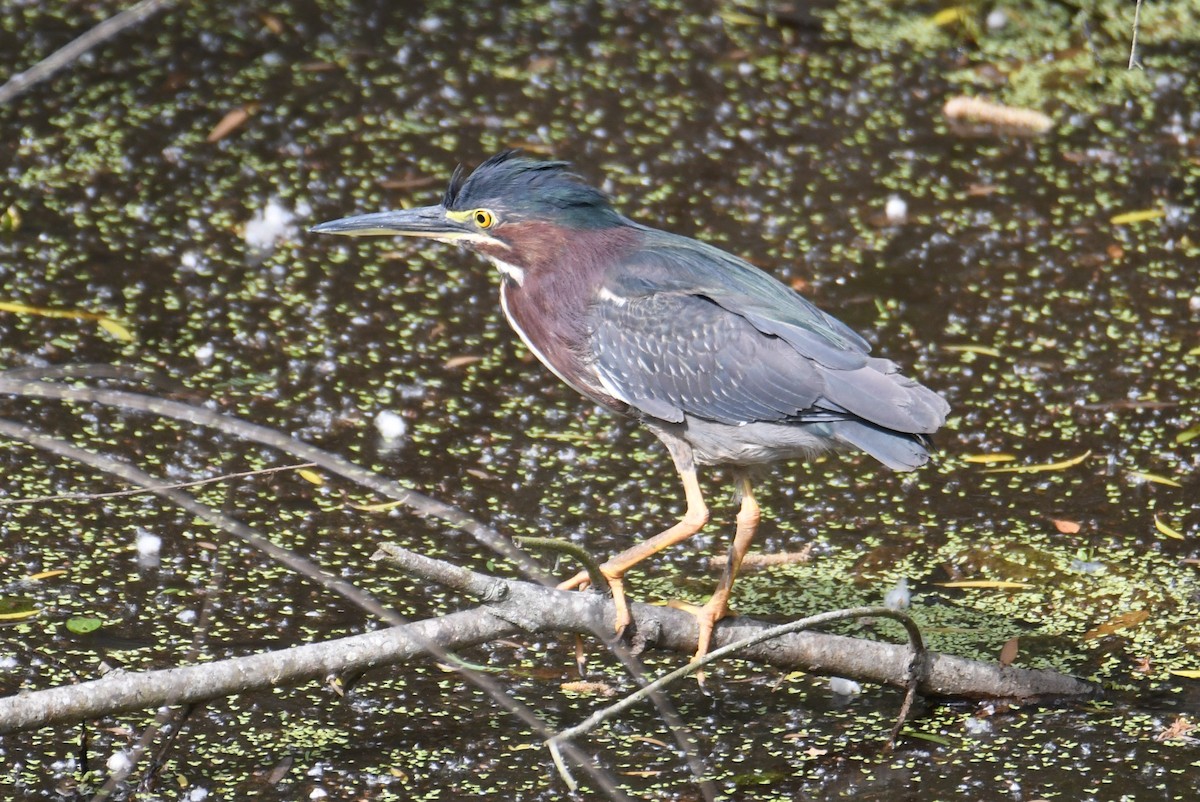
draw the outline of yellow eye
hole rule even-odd
[[[473,219],[477,226],[484,229],[489,228],[494,224],[495,220],[494,216],[490,211],[483,209],[473,211]]]

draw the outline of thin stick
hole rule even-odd
[[[291,551],[279,546],[251,527],[206,505],[179,491],[162,487],[159,479],[124,461],[92,452],[23,424],[0,419],[0,436],[23,442],[36,448],[85,465],[155,494],[230,534],[327,590],[340,596],[363,610],[393,626],[404,625],[404,619],[352,583],[328,573],[314,563]]]
[[[694,673],[710,663],[744,648],[782,635],[807,629],[848,618],[869,617],[886,617],[899,621],[905,628],[914,652],[913,665],[925,665],[925,649],[919,629],[908,615],[888,608],[876,607],[865,607],[830,612],[809,617],[771,628],[713,650],[702,657],[662,676],[610,706],[597,711],[576,726],[562,730],[546,744],[557,746],[566,741],[584,734],[620,714],[670,683]],[[915,689],[915,684],[909,683]]]
[[[1136,55],[1138,38],[1140,26],[1140,10],[1142,6],[1142,0],[1137,0],[1135,7],[1135,16],[1132,28],[1132,37],[1130,55],[1128,67],[1131,70],[1136,67],[1140,69],[1143,68]]]
[[[141,411],[214,429],[226,434],[277,449],[299,459],[311,461],[325,470],[398,501],[422,517],[439,519],[475,538],[479,542],[517,564],[525,575],[546,586],[556,584],[536,563],[498,532],[457,508],[399,485],[337,456],[278,431],[201,407],[146,395],[100,388],[67,386],[54,382],[13,379],[5,372],[0,372],[0,393],[73,402],[95,403]],[[691,736],[666,698],[655,695],[653,700],[686,756],[689,768],[698,779],[699,789],[707,800],[716,797],[710,783],[702,779],[705,773]],[[608,648],[635,677],[644,676],[642,665],[629,650],[616,643],[609,643]],[[605,776],[596,781],[611,798],[615,786]],[[527,721],[531,711],[505,707]],[[506,697],[497,701],[503,706],[520,704]],[[594,632],[597,638],[603,642],[605,636]],[[542,730],[534,726],[540,736],[546,737]],[[538,719],[537,725],[547,726]],[[595,774],[588,765],[586,771]]]
[[[24,72],[14,74],[0,89],[0,104],[6,104],[32,86],[47,79],[76,60],[88,51],[116,36],[125,30],[145,20],[176,0],[143,0],[136,5],[105,20]]]
[[[241,522],[217,512],[177,490],[159,489],[154,492],[257,548],[311,580],[355,603],[393,625],[392,631],[405,626],[405,620],[395,612],[384,607],[365,592],[345,580],[330,576],[300,556],[283,549]],[[22,441],[51,453],[89,465],[132,484],[147,488],[157,485],[155,478],[135,467],[116,459],[93,453],[24,425],[0,419],[0,436]],[[507,694],[498,683],[480,672],[462,670],[461,676],[491,697],[499,706],[527,725],[543,738],[551,737],[552,728],[532,710]],[[566,755],[592,778],[599,790],[613,800],[630,800],[629,796],[620,790],[608,772],[596,765],[594,759],[571,745]],[[453,662],[455,658],[444,648],[429,638],[413,633],[410,637],[424,650],[443,662]],[[198,667],[207,673],[211,669],[210,665]],[[181,698],[172,693],[174,702]],[[186,672],[187,668],[174,670]]]
[[[487,547],[520,566],[526,575],[548,585],[554,582],[539,567],[505,537],[458,509],[400,485],[343,459],[274,429],[198,406],[142,394],[94,387],[67,386],[53,382],[12,380],[0,372],[0,393],[73,402],[93,403],[142,411],[204,427],[279,450],[301,460],[311,461],[321,468],[397,501],[422,517],[439,519],[465,532]]]
[[[609,582],[600,569],[600,562],[584,548],[572,542],[557,538],[525,536],[514,537],[515,542],[520,546],[557,552],[573,557],[583,565],[589,576],[589,581],[593,587],[607,593],[610,589]]]
[[[316,463],[306,462],[210,477],[191,481],[118,491],[90,494],[83,493],[50,495],[0,500],[0,506],[23,505],[57,501],[87,501],[158,493],[159,490],[174,490],[191,488],[219,482],[314,467]]]

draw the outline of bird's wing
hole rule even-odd
[[[776,339],[766,337],[743,318],[731,314],[704,297],[667,291],[639,296],[622,296],[610,290],[602,293],[591,318],[592,365],[602,386],[611,394],[644,413],[663,420],[679,422],[688,414],[728,424],[796,418],[814,407],[824,387],[815,365]]]
[[[893,362],[868,356],[869,346],[852,330],[771,277],[718,249],[657,231],[651,246],[632,252],[622,265],[609,273],[590,315],[592,366],[605,390],[646,414],[668,421],[682,421],[685,414],[731,424],[759,421],[858,419],[899,432],[928,433],[940,427],[949,408],[938,395],[899,374]]]
[[[644,229],[644,243],[611,278],[635,291],[639,282],[646,288],[705,296],[729,311],[744,317],[765,333],[780,337],[810,358],[830,367],[853,369],[863,365],[872,348],[858,333],[773,277],[731,254],[699,241],[652,229]]]

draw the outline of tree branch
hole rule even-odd
[[[47,79],[76,60],[90,50],[155,14],[162,8],[176,0],[143,0],[134,6],[105,20],[72,41],[26,71],[14,74],[7,82],[0,86],[0,105],[6,104],[31,86]]]
[[[96,387],[72,386],[22,377],[23,370],[14,377],[0,371],[0,392],[21,397],[50,399],[76,403],[92,403],[140,411],[212,429],[228,435],[270,447],[316,465],[323,469],[400,503],[419,516],[440,520],[468,534],[493,551],[517,564],[525,575],[548,584],[555,584],[539,566],[501,534],[458,509],[417,492],[282,432],[209,409],[168,399],[136,393]]]
[[[0,734],[144,709],[165,704],[182,704],[312,680],[334,673],[365,670],[400,663],[428,653],[423,644],[432,643],[444,649],[458,649],[526,631],[585,634],[612,629],[615,619],[611,600],[597,593],[555,590],[527,582],[501,580],[466,571],[480,587],[502,584],[505,590],[499,602],[398,627],[325,642],[196,665],[142,673],[115,672],[99,680],[0,698]],[[740,657],[789,669],[829,674],[903,688],[908,680],[912,652],[907,644],[893,644],[804,631],[745,648]],[[926,696],[962,699],[1000,698],[1025,700],[1094,696],[1100,690],[1094,684],[1052,671],[1013,668],[932,653],[918,691]],[[635,622],[650,646],[690,655],[696,647],[698,629],[691,614],[673,608],[634,604]],[[714,648],[753,636],[773,625],[740,617],[720,623],[714,634]],[[437,582],[448,573],[441,561],[421,558],[406,561],[406,570]],[[466,569],[450,566],[461,580]]]

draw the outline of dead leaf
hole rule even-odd
[[[318,486],[323,486],[326,482],[325,478],[318,472],[306,469],[301,469],[296,472],[299,476],[312,484]]]
[[[630,736],[630,740],[640,742],[648,743],[665,749],[670,748],[668,744],[660,739],[642,735],[635,735]]]
[[[131,342],[135,339],[132,334],[127,328],[117,321],[111,318],[105,317],[98,318],[98,326],[119,340],[125,342]]]
[[[964,589],[1021,589],[1033,587],[1033,585],[1026,583],[1012,581],[994,580],[964,580],[942,583],[937,583],[940,587]]]
[[[967,12],[963,6],[955,6],[940,10],[934,14],[929,19],[930,23],[937,27],[944,27],[957,24],[966,24],[968,19]]]
[[[1183,534],[1166,524],[1162,522],[1156,513],[1154,518],[1156,530],[1160,533],[1169,538],[1182,540],[1185,539]]]
[[[1125,225],[1138,223],[1165,217],[1165,211],[1158,209],[1149,209],[1130,212],[1119,214],[1110,218],[1110,223],[1114,225]]]
[[[1018,655],[1019,645],[1019,637],[1013,637],[1006,642],[1000,651],[999,658],[999,664],[1002,666],[1008,666],[1012,664]]]
[[[278,36],[283,34],[285,29],[284,25],[278,16],[270,13],[263,12],[259,14],[259,18],[263,25],[274,35]]]
[[[1179,716],[1165,729],[1155,736],[1156,741],[1165,741],[1185,737],[1197,727],[1184,716]]]
[[[613,687],[606,683],[589,681],[573,681],[561,683],[560,689],[566,692],[577,693],[584,695],[610,697],[615,695],[616,691]]]
[[[28,608],[5,612],[0,612],[0,621],[17,621],[37,616],[41,610],[37,608],[30,607]]]
[[[273,786],[281,782],[290,770],[294,762],[294,756],[288,755],[276,763],[274,767],[265,775],[264,779],[267,784]]]
[[[1089,449],[1082,455],[1057,462],[1022,466],[1001,467],[985,469],[983,473],[1030,473],[1060,471],[1079,464],[1089,459],[1092,453]]]
[[[1181,483],[1173,479],[1156,474],[1139,471],[1128,471],[1127,476],[1132,479],[1178,488],[1183,487]]]
[[[475,468],[467,468],[465,473],[483,481],[496,481],[497,477],[481,469]]]
[[[349,504],[350,508],[361,511],[374,512],[388,511],[400,506],[405,502],[399,501],[391,501],[369,504]]]
[[[1102,624],[1090,630],[1083,635],[1083,640],[1088,641],[1107,636],[1123,629],[1139,625],[1150,618],[1150,610],[1134,610],[1117,616]]]
[[[1077,534],[1081,529],[1081,525],[1073,521],[1062,519],[1051,519],[1058,532],[1065,534]]]
[[[443,367],[447,369],[454,369],[475,363],[482,360],[482,356],[472,355],[459,355],[461,356],[452,357],[446,360]]]
[[[964,462],[974,464],[991,464],[1015,461],[1016,456],[1008,453],[995,453],[991,454],[985,454],[965,455],[963,458]]]
[[[133,335],[119,322],[105,314],[78,310],[37,307],[11,302],[0,302],[0,311],[23,315],[51,318],[95,321],[105,330],[124,341],[133,341]]]
[[[214,143],[223,139],[245,123],[252,113],[257,110],[259,104],[248,104],[230,111],[212,128],[206,137],[207,143]]]
[[[1200,423],[1181,432],[1175,437],[1174,442],[1177,444],[1184,444],[1200,436]]]
[[[33,574],[26,577],[26,581],[38,581],[63,575],[69,573],[64,569],[54,569]]]
[[[993,357],[997,358],[1001,357],[1001,352],[997,349],[993,347],[974,344],[962,344],[960,345],[944,345],[940,348],[946,351],[960,353],[969,353]]]

